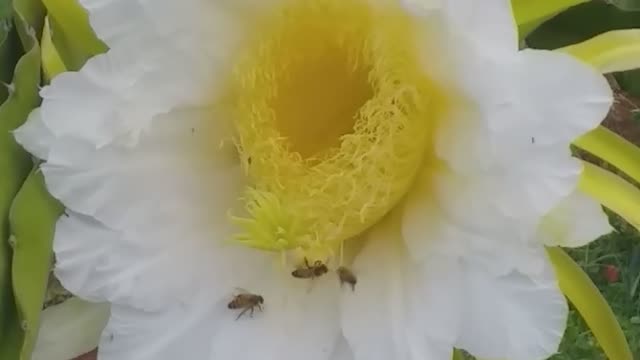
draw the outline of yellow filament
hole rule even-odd
[[[300,250],[309,260],[329,256],[340,249],[342,263],[342,242],[361,233],[384,216],[404,195],[421,165],[433,129],[434,88],[425,76],[417,55],[415,25],[396,1],[332,0],[299,1],[290,0],[256,20],[255,29],[240,54],[232,76],[230,90],[233,101],[233,119],[237,132],[237,145],[243,159],[252,159],[243,163],[252,184],[245,194],[246,213],[232,218],[242,230],[234,239],[248,246],[271,251]]]

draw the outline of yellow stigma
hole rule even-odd
[[[247,213],[233,218],[243,231],[234,240],[249,246],[270,251],[294,250],[310,256],[333,253],[343,241],[356,236],[378,221],[393,208],[404,195],[421,166],[432,133],[433,87],[425,77],[418,54],[415,24],[396,1],[334,0],[285,0],[271,12],[261,15],[240,53],[231,80],[232,118],[236,128],[238,149],[251,185],[244,195]]]

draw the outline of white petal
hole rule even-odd
[[[143,9],[138,1],[118,0],[110,0],[106,1],[94,0],[80,0],[78,3],[88,11],[91,25],[97,36],[111,47],[118,44],[131,34],[143,34],[150,37],[154,28],[150,28],[148,21],[140,21],[145,19],[143,15]]]
[[[88,9],[93,26],[110,47],[109,52],[91,58],[80,71],[60,74],[42,90],[41,120],[58,137],[67,137],[99,147],[112,142],[135,143],[140,135],[149,127],[156,116],[177,108],[209,104],[225,82],[221,80],[230,70],[229,56],[238,45],[246,22],[238,21],[237,14],[230,13],[215,2],[200,0],[186,0],[177,5],[174,1],[116,0],[83,0],[81,4]],[[23,136],[22,145],[29,149],[38,147],[29,143],[30,136]]]
[[[516,61],[504,67],[502,77],[506,77],[511,81],[510,92],[503,94],[503,108],[491,117],[489,122],[498,146],[495,150],[507,161],[520,158],[521,154],[532,153],[559,145],[565,146],[576,138],[599,125],[607,114],[612,103],[612,91],[605,78],[596,69],[585,64],[566,54],[548,51],[527,49],[519,53]],[[508,154],[502,152],[509,148]]]
[[[434,143],[436,155],[455,171],[464,174],[486,171],[494,165],[495,161],[492,152],[492,148],[490,140],[490,131],[484,119],[478,114],[474,106],[461,101],[443,117],[438,124]],[[479,82],[487,80],[480,75]]]
[[[51,142],[47,151],[38,151],[37,154],[46,160],[50,159],[46,155],[65,138],[76,139],[96,147],[112,142],[116,138],[135,139],[149,124],[152,116],[169,110],[175,103],[170,92],[192,93],[184,89],[175,90],[171,87],[163,88],[159,91],[150,92],[141,88],[140,80],[147,71],[141,62],[137,62],[125,51],[113,50],[108,53],[91,58],[80,72],[71,72],[58,75],[49,86],[42,89],[40,94],[43,99],[38,118],[56,138],[57,142]],[[37,133],[30,134],[38,129],[29,123],[34,120],[30,118],[24,126],[18,129],[19,141],[27,150],[38,150]],[[150,69],[147,76],[160,76]],[[130,99],[132,93],[140,93],[135,99]]]
[[[440,256],[435,254],[421,262],[410,267],[406,292],[408,301],[407,322],[407,334],[410,346],[426,342],[431,349],[428,353],[439,356],[433,358],[451,358],[452,344],[464,321],[460,310],[463,298],[463,280],[458,258],[454,257]],[[426,359],[420,350],[413,353],[413,359]]]
[[[545,267],[545,260],[540,255],[539,250],[538,237],[535,232],[535,228],[530,230],[505,227],[499,231],[477,231],[466,227],[441,214],[436,214],[438,222],[420,220],[426,213],[421,211],[419,207],[406,206],[403,222],[403,235],[405,242],[411,250],[411,258],[418,263],[429,262],[431,258],[449,258],[456,259],[461,258],[475,266],[484,268],[488,272],[495,276],[501,276],[516,271],[527,273],[539,273]],[[499,259],[495,259],[495,254],[501,254]]]
[[[212,95],[210,76],[221,69],[214,64],[224,52],[211,55],[212,49],[202,49],[197,37],[191,38],[174,19],[170,11],[175,4],[146,4],[144,11],[165,13],[165,20],[152,16],[159,27],[182,40],[176,42],[144,38],[144,31],[127,37],[117,44],[113,43],[109,52],[91,59],[80,72],[60,74],[42,93],[43,103],[32,126],[26,125],[17,133],[26,148],[34,150],[47,161],[42,167],[49,191],[68,208],[69,217],[63,217],[57,226],[54,247],[57,257],[56,274],[69,290],[87,299],[109,302],[132,313],[158,311],[192,298],[198,289],[209,286],[215,294],[224,291],[249,272],[254,273],[258,265],[235,269],[233,265],[254,262],[247,249],[224,250],[220,243],[230,239],[231,231],[226,212],[234,206],[244,182],[232,146],[219,147],[229,137],[231,124],[209,109],[189,107]],[[134,1],[91,1],[91,5],[104,10],[105,30],[120,29],[107,22],[129,19],[135,22],[122,26],[148,26]],[[222,39],[210,39],[205,43],[223,47],[234,37],[224,33]],[[45,141],[39,136],[48,131],[56,137]],[[207,16],[208,10],[196,9],[199,16]]]
[[[568,144],[580,135],[597,126],[605,117],[612,103],[612,93],[604,77],[595,70],[565,54],[536,50],[526,50],[496,59],[490,58],[470,51],[454,73],[464,75],[451,78],[464,97],[441,124],[436,137],[436,153],[458,172],[472,172],[487,171],[536,162],[550,153],[554,156],[566,156]],[[465,55],[464,51],[459,51],[458,58]]]
[[[70,213],[68,217],[62,216],[57,225],[54,241],[54,249],[56,256],[56,264],[55,273],[65,288],[78,296],[94,301],[107,301],[119,304],[130,304],[136,307],[148,309],[158,308],[164,302],[187,290],[191,280],[200,265],[191,267],[198,258],[189,263],[180,258],[181,253],[173,253],[173,250],[179,250],[179,246],[163,247],[157,237],[145,243],[131,234],[127,235],[116,232],[89,218]]]
[[[270,359],[293,360],[305,359],[314,360],[329,360],[340,337],[338,295],[339,288],[337,279],[331,276],[325,276],[316,280],[312,283],[307,280],[295,279],[284,269],[277,265],[273,271],[257,270],[253,281],[246,283],[237,283],[240,287],[264,297],[264,311],[255,313],[253,317],[246,316],[236,320],[238,313],[224,308],[216,320],[212,344],[211,360],[222,359]]]
[[[211,34],[213,29],[222,31],[221,25],[226,26],[226,33],[227,39],[235,34],[233,28],[220,17],[220,1],[192,0],[183,0],[178,4],[168,0],[79,0],[80,4],[88,11],[91,25],[98,37],[104,41],[111,49],[137,43],[141,48],[133,49],[135,56],[142,55],[150,49],[161,44],[172,46],[181,42],[189,41],[189,36],[203,48],[211,45],[199,40],[205,40],[207,34]],[[219,40],[224,41],[223,34],[218,34]],[[219,42],[210,38],[212,43]]]
[[[124,306],[113,305],[109,322],[102,335],[98,349],[98,359],[103,360],[161,360],[190,359],[213,359],[208,356],[210,340],[215,319],[216,305],[222,306],[209,297],[197,295],[182,304],[160,311],[145,311]]]
[[[499,55],[518,50],[518,39],[516,23],[512,14],[511,4],[509,0],[490,0],[479,3],[472,0],[401,0],[403,4],[415,16],[426,22],[434,20],[426,18],[435,10],[441,10],[444,18],[443,24],[450,36],[463,39],[465,43],[470,44],[479,50],[481,49],[488,54],[499,53]]]
[[[486,0],[481,3],[474,0],[449,0],[443,2],[444,8],[447,15],[450,28],[462,32],[464,36],[488,53],[501,53],[513,51],[518,48],[518,39],[516,23],[512,13],[511,4],[509,0]]]
[[[128,359],[145,360],[204,359],[208,360],[227,359],[252,359],[257,358],[291,360],[303,359],[318,360],[328,360],[333,351],[340,336],[337,303],[337,285],[335,280],[316,283],[312,291],[308,291],[308,282],[294,279],[275,265],[272,271],[264,271],[270,267],[264,263],[254,266],[250,263],[237,263],[237,269],[227,269],[224,275],[234,279],[233,284],[264,297],[263,311],[256,309],[252,316],[248,313],[236,320],[240,310],[227,309],[227,304],[233,297],[233,287],[229,286],[225,295],[211,291],[204,283],[199,291],[168,308],[160,311],[143,311],[124,306],[113,305],[111,319],[101,338],[98,356],[100,360],[117,360]],[[232,275],[234,271],[243,271],[241,266],[253,269],[249,277]],[[213,276],[211,285],[217,280]]]
[[[413,187],[409,192],[403,205],[402,224],[402,236],[408,249],[409,254],[414,261],[421,262],[426,258],[432,256],[436,253],[445,256],[457,256],[466,252],[470,246],[479,246],[483,241],[481,234],[476,233],[478,237],[471,233],[467,233],[453,222],[446,214],[440,206],[437,201],[432,184],[429,178],[431,175],[431,171],[424,171],[416,180]]]
[[[156,115],[164,113],[177,106],[202,105],[202,98],[211,86],[207,81],[208,74],[200,72],[196,65],[187,63],[186,59],[179,59],[186,63],[178,70],[174,64],[176,57],[154,51],[154,60],[132,57],[130,48],[116,48],[90,59],[80,71],[63,73],[55,77],[50,85],[42,89],[40,94],[43,99],[41,110],[42,121],[58,137],[64,136],[91,143],[95,146],[101,146],[116,141],[136,141],[141,132],[147,129]]]
[[[431,44],[425,50],[425,71],[442,86],[458,96],[449,112],[439,120],[435,143],[437,155],[458,173],[471,173],[506,168],[538,161],[548,153],[558,156],[568,155],[567,145],[580,135],[597,126],[605,117],[612,103],[612,92],[604,77],[595,69],[565,54],[548,51],[532,50],[504,52],[496,56],[482,48],[477,48],[466,39],[429,28],[428,30],[439,36],[426,36],[425,42]],[[428,59],[433,52],[444,53],[447,61],[443,64]],[[475,9],[477,13],[482,13],[482,9]]]
[[[575,188],[582,164],[569,156],[554,156],[548,154],[537,161],[525,162],[503,170],[473,175],[460,174],[443,167],[432,170],[433,180],[433,190],[438,204],[455,223],[460,224],[472,231],[501,233],[507,228],[528,230],[537,227],[540,217],[547,213],[562,199],[572,192]]]
[[[49,154],[49,161],[42,166],[48,190],[66,206],[74,211],[94,217],[111,228],[118,229],[172,223],[183,224],[226,220],[226,213],[233,205],[243,184],[243,178],[231,145],[221,150],[218,145],[231,134],[222,124],[209,120],[213,114],[207,109],[175,111],[162,116],[134,148],[115,144],[97,149],[90,144],[61,138]]]
[[[193,293],[203,286],[220,293],[229,288],[231,279],[228,274],[236,263],[245,262],[252,265],[233,271],[236,281],[260,267],[252,252],[244,248],[220,245],[230,231],[221,226],[199,226],[195,224],[193,229],[186,229],[176,224],[160,223],[153,227],[117,232],[90,218],[70,212],[68,216],[62,216],[57,225],[54,241],[56,260],[55,273],[65,288],[81,297],[95,301],[104,301],[146,310],[156,310],[191,297]]]
[[[195,85],[206,83],[217,75],[224,76],[229,64],[229,57],[247,31],[253,24],[253,13],[260,13],[265,7],[274,5],[280,0],[182,0],[178,2],[170,0],[79,0],[80,4],[88,11],[91,25],[98,37],[104,41],[111,49],[126,49],[132,58],[140,60],[149,65],[163,59],[169,60],[160,76],[155,75],[156,87],[148,87],[158,91],[161,87],[170,88],[175,85],[173,81],[181,79],[169,77],[174,73],[190,74],[194,71],[213,76],[195,77],[182,79],[184,85],[190,82]],[[212,96],[208,93],[202,96]],[[148,77],[153,81],[154,77]]]
[[[358,278],[356,291],[345,290],[343,295],[342,310],[342,325],[344,334],[353,350],[356,360],[381,360],[394,359],[398,360],[439,359],[450,358],[457,324],[456,320],[457,309],[455,291],[449,291],[458,287],[455,274],[451,274],[450,283],[436,277],[443,274],[432,272],[443,264],[435,263],[425,263],[424,267],[412,266],[400,238],[400,226],[394,221],[388,220],[373,229],[365,247],[356,259],[352,269]],[[432,271],[430,278],[424,278],[425,271]],[[446,272],[447,267],[438,270]]]
[[[212,338],[225,318],[236,313],[226,307],[232,297],[231,292],[235,286],[247,286],[268,268],[268,256],[237,247],[216,249],[218,253],[215,257],[204,248],[193,247],[194,252],[182,256],[177,249],[164,248],[170,262],[158,262],[157,267],[147,266],[150,260],[145,256],[138,258],[136,262],[130,262],[123,253],[106,253],[107,260],[114,264],[113,268],[103,270],[112,272],[101,279],[92,274],[95,288],[100,285],[111,286],[104,295],[114,297],[110,320],[101,338],[98,356],[99,360],[120,360],[125,359],[148,360],[173,360],[178,358],[215,360],[211,347]],[[195,254],[199,249],[203,254]]]
[[[41,323],[36,343],[32,355],[32,360],[68,360],[93,350],[98,344],[99,337],[107,322],[109,315],[109,305],[90,303],[77,298],[72,298],[60,304],[49,307],[41,313]]]
[[[592,198],[583,193],[576,189],[572,194],[567,197],[542,219],[539,230],[539,236],[546,246],[580,247],[587,244],[604,234],[609,233],[612,229],[607,217],[603,210],[601,205]]]
[[[551,265],[546,260],[544,272],[536,275],[528,275],[514,271],[498,278],[481,267],[468,263],[463,268],[465,279],[465,292],[462,297],[464,301],[462,308],[464,322],[456,346],[468,351],[479,358],[498,359],[529,360],[545,359],[556,352],[565,329],[568,310],[566,300],[558,288]],[[544,257],[544,250],[540,247],[539,256]],[[500,257],[504,255],[494,254]]]
[[[437,204],[430,197],[428,191],[421,191],[411,192],[404,209],[402,230],[405,241],[414,252],[411,257],[421,263],[424,290],[417,296],[426,307],[414,311],[414,315],[425,311],[424,318],[439,324],[435,329],[449,329],[443,333],[460,332],[456,346],[469,350],[481,358],[502,359],[543,359],[556,350],[564,329],[567,309],[565,300],[558,288],[552,271],[542,248],[533,241],[535,233],[506,226],[499,232],[469,230],[465,225],[438,212]],[[483,215],[479,221],[491,221],[495,215],[478,213]],[[458,328],[454,327],[456,315],[463,317]],[[429,302],[433,302],[434,313],[428,313]],[[456,304],[449,314],[445,309],[452,304]],[[417,324],[430,322],[425,319]]]
[[[50,149],[56,140],[54,133],[43,123],[40,108],[36,108],[30,113],[28,118],[24,125],[16,129],[13,134],[17,142],[24,147],[35,156],[41,159],[47,159]]]

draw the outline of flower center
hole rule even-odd
[[[343,241],[357,236],[386,215],[404,195],[421,166],[432,131],[433,87],[425,77],[417,53],[414,23],[395,1],[337,0],[286,0],[271,12],[255,20],[255,26],[240,54],[232,75],[233,120],[237,131],[236,140],[242,162],[251,183],[245,194],[246,214],[232,217],[243,231],[235,240],[248,246],[265,250],[288,252],[308,259],[325,261],[336,253]]]
[[[322,157],[322,153],[330,149],[339,147],[342,136],[353,132],[359,110],[373,95],[373,86],[368,82],[369,66],[355,64],[345,46],[326,38],[329,34],[325,33],[319,29],[313,32],[300,29],[299,33],[293,34],[294,39],[288,40],[296,44],[305,44],[304,34],[315,34],[317,38],[305,39],[316,44],[299,49],[293,47],[294,54],[278,54],[279,57],[288,62],[285,69],[276,75],[277,95],[268,100],[268,105],[272,109],[276,128],[286,140],[290,151],[299,153],[302,158]]]

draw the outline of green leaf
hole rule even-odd
[[[67,69],[72,70],[79,70],[90,57],[104,52],[108,49],[105,44],[97,38],[89,24],[87,12],[78,4],[77,0],[42,0],[48,11],[50,24],[52,32],[52,39]]]
[[[464,356],[461,350],[458,349],[454,349],[453,352],[452,360],[465,360]]]
[[[17,359],[19,349],[21,345],[21,327],[16,315],[13,295],[11,291],[10,269],[11,250],[8,243],[9,233],[8,216],[11,204],[32,166],[31,158],[15,141],[11,132],[25,121],[30,111],[39,104],[38,90],[40,82],[40,52],[36,39],[31,37],[32,46],[24,56],[18,61],[9,97],[0,107],[0,175],[0,230],[0,359]]]
[[[603,73],[607,73],[625,71],[640,68],[640,29],[628,29],[626,30],[620,30],[610,31],[596,36],[583,42],[564,47],[557,50],[568,53],[577,58],[597,68]]]
[[[534,31],[527,39],[527,45],[534,48],[549,49],[556,49],[584,41],[606,32],[615,30],[640,28],[640,12],[626,12],[606,3],[598,1],[592,1],[574,7],[550,20]],[[616,74],[616,79],[624,90],[640,97],[640,69]]]
[[[589,0],[511,0],[514,15],[521,38],[525,37],[532,31],[544,22],[552,17],[568,8],[580,4]]]
[[[16,33],[14,29],[12,18],[0,18],[0,84],[6,84],[10,83],[13,75],[13,71],[17,61],[21,54],[22,50],[17,43]],[[8,90],[6,86],[0,86],[0,103],[4,102],[8,96]]]
[[[601,126],[592,130],[575,140],[573,144],[605,161],[614,166],[639,183],[640,183],[640,148],[613,132]]]
[[[561,290],[581,315],[589,327],[609,359],[622,360],[633,360],[633,356],[620,326],[607,302],[588,276],[573,259],[560,248],[547,248],[547,252],[555,270]]]
[[[640,28],[640,13],[625,12],[603,2],[591,1],[573,7],[551,19],[539,27],[527,37],[527,45],[533,48],[548,49],[555,49],[584,41],[595,36],[613,30]]]
[[[15,16],[14,20],[16,28],[21,37],[25,53],[17,63],[7,100],[0,106],[0,175],[0,233],[0,359],[18,359],[23,339],[23,331],[17,315],[12,289],[10,269],[12,252],[8,242],[9,236],[8,214],[14,197],[18,192],[32,165],[31,157],[15,142],[11,132],[25,121],[30,111],[39,104],[38,92],[40,83],[40,51],[35,34],[34,28],[23,19],[37,20],[37,13],[27,13],[38,7],[25,6],[30,0],[15,0],[13,3]]]
[[[36,340],[40,321],[40,317],[48,281],[52,257],[52,247],[55,223],[63,211],[63,207],[50,195],[46,189],[43,176],[36,165],[14,200],[10,215],[10,227],[12,235],[13,252],[12,267],[12,278],[14,295],[20,321],[25,332],[25,338],[21,351],[21,359],[27,360],[31,358],[31,353]]]
[[[52,41],[48,17],[45,20],[41,43],[42,51],[42,66],[45,79],[47,83],[51,81],[51,79],[60,73],[61,73],[67,70]]]
[[[45,10],[40,0],[13,0],[14,13],[14,17],[19,24],[15,24],[17,25],[18,34],[25,48],[25,51],[30,48],[31,39],[35,36],[36,39],[39,39],[41,35],[44,22]]]
[[[11,0],[0,0],[0,18],[3,19],[11,18],[13,12],[11,4]]]
[[[625,72],[616,74],[616,79],[621,88],[632,95],[640,97],[640,70],[633,70]]]
[[[612,4],[618,8],[625,11],[640,11],[640,0],[606,0],[607,2]]]
[[[581,191],[597,200],[597,201],[617,214],[637,229],[640,229],[640,190],[620,177],[610,172],[592,164],[583,161],[583,171],[579,180],[578,187]]]
[[[0,0],[0,83],[9,84],[13,76],[13,71],[17,61],[22,54],[22,49],[18,46],[17,35],[13,23],[13,12],[10,0]],[[7,86],[0,86],[0,104],[5,101],[8,96]]]

